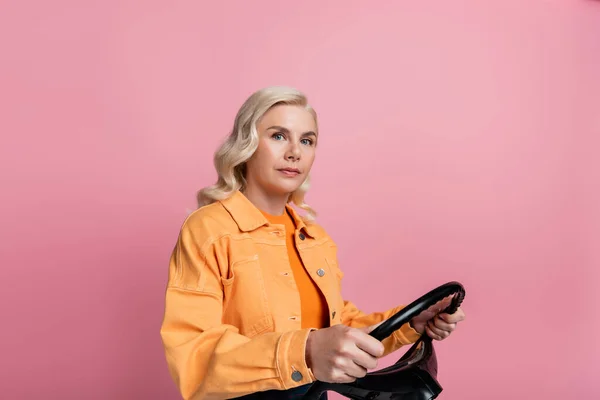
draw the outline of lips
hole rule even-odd
[[[279,169],[277,170],[288,176],[295,176],[300,174],[300,172],[298,169],[294,168],[282,168],[284,169]]]

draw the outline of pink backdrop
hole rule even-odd
[[[314,171],[314,187],[308,198],[339,245],[341,265],[346,270],[345,295],[367,310],[378,310],[409,301],[447,280],[459,280],[468,288],[464,308],[469,316],[450,339],[437,345],[444,399],[555,399],[600,398],[598,329],[600,266],[600,167],[596,157],[600,127],[600,3],[596,1],[524,1],[383,2],[368,7],[364,1],[310,2],[140,2],[122,1],[13,2],[0,8],[0,175],[1,179],[0,250],[0,397],[8,399],[178,399],[166,368],[159,335],[168,257],[187,208],[194,208],[194,191],[213,181],[212,152],[230,128],[236,110],[251,91],[270,84],[295,85],[308,93],[320,114],[322,139]],[[393,354],[381,363],[386,366],[402,354]]]

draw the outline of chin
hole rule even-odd
[[[300,186],[298,184],[297,186],[291,187],[283,187],[279,189],[279,193],[282,194],[288,195],[296,191]]]
[[[282,183],[274,184],[272,186],[273,192],[283,195],[288,195],[297,190],[301,185],[301,183],[299,184],[290,184],[293,182],[287,182],[283,184]]]

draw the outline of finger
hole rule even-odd
[[[338,370],[337,373],[336,373],[332,376],[331,381],[337,383],[350,383],[354,382],[357,378],[346,373],[341,370]]]
[[[354,351],[349,354],[350,359],[356,364],[365,369],[376,369],[378,357],[384,354],[383,344],[377,340],[369,336],[366,339],[373,339],[362,342],[360,340],[355,343]]]
[[[355,381],[356,381],[357,377],[352,376],[348,374],[344,373],[338,381],[337,379],[337,382],[342,383],[351,383]]]
[[[384,352],[384,346],[380,341],[369,335],[359,331],[360,334],[355,334],[355,343],[358,348],[363,351],[374,357],[381,357]]]
[[[371,370],[377,368],[378,358],[371,355],[359,349],[357,354],[353,356],[353,362],[362,368],[367,370]]]
[[[435,327],[443,331],[451,332],[456,328],[456,324],[454,323],[449,323],[445,321],[440,317],[437,317],[431,321]]]
[[[447,308],[451,303],[453,299],[453,294],[442,299],[438,304],[441,310],[442,309]]]
[[[420,314],[413,319],[415,323],[424,323],[432,319],[437,316],[445,314],[449,316],[450,315],[446,313],[442,313],[452,302],[453,295],[450,295],[436,303],[420,313]],[[456,313],[452,314],[452,317],[445,322],[453,323],[457,322],[456,319],[464,318],[464,314],[461,310],[457,309]]]
[[[427,326],[431,332],[432,331],[435,334],[440,337],[446,337],[448,336],[450,332],[439,328],[435,326],[433,322],[429,321],[431,322],[428,322]]]
[[[431,322],[427,327],[428,331],[434,336],[431,338],[438,340],[442,340],[446,338],[450,335],[451,332],[445,331],[435,327]]]
[[[439,314],[440,317],[445,321],[449,323],[456,323],[464,320],[465,318],[465,314],[463,310],[459,307],[460,308],[457,308],[456,312],[452,314],[444,313]]]
[[[444,298],[436,303],[432,306],[428,308],[428,311],[430,311],[435,314],[437,314],[444,310],[444,309],[448,308],[452,301],[453,296],[451,295]]]
[[[443,338],[432,330],[428,325],[425,328],[426,331],[428,336],[432,339],[437,340],[443,340]]]
[[[345,373],[351,377],[355,378],[360,378],[364,377],[367,373],[368,372],[367,368],[361,365],[355,361],[356,362],[349,362],[349,364],[345,370]]]

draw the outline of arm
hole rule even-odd
[[[218,244],[209,240],[198,240],[191,229],[184,225],[170,260],[169,277],[166,292],[164,317],[160,332],[164,345],[169,370],[184,399],[230,398],[268,389],[285,389],[309,383],[314,379],[305,362],[305,350],[309,329],[282,333],[265,333],[251,339],[240,334],[236,327],[222,323],[222,303],[223,297],[219,259],[226,251],[215,251]],[[298,381],[291,379],[294,371],[301,372],[302,379]]]
[[[352,301],[344,300],[344,306],[341,317],[341,323],[351,327],[360,328],[378,324],[386,320],[402,309],[404,306],[398,306],[382,312],[377,312],[368,314],[360,310]],[[382,341],[384,345],[384,356],[396,350],[405,345],[411,344],[417,341],[421,336],[408,322],[387,338]],[[341,289],[341,284],[344,274],[335,262],[334,269]]]
[[[344,300],[344,308],[342,312],[342,323],[348,326],[358,328],[375,325],[386,320],[402,309],[403,305],[381,312],[376,312],[368,314],[362,312],[352,301]],[[416,342],[419,338],[420,334],[408,324],[404,324],[401,328],[397,330],[387,338],[382,341],[385,349],[384,356],[398,349],[403,346]]]

